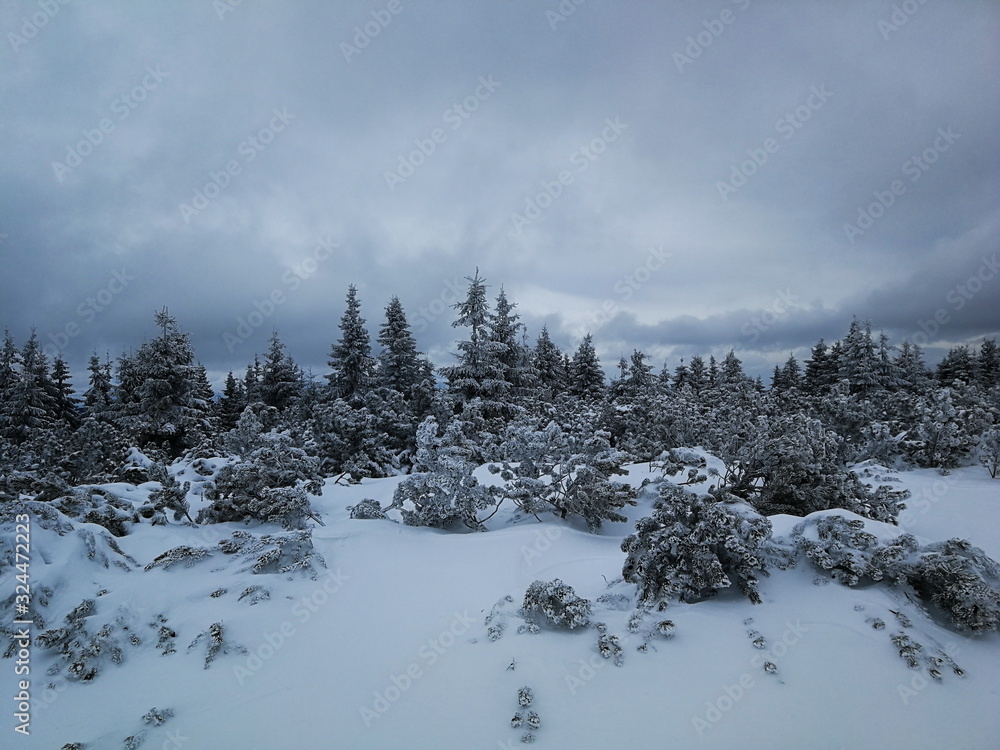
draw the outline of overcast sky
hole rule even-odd
[[[51,355],[58,350],[80,371],[93,350],[112,357],[154,335],[153,310],[167,306],[187,331],[215,383],[262,351],[275,328],[298,362],[322,377],[350,283],[356,284],[373,341],[391,295],[400,296],[423,352],[448,365],[457,335],[450,306],[477,265],[496,295],[502,283],[534,340],[544,322],[559,345],[572,352],[589,329],[607,367],[637,347],[671,368],[693,353],[722,355],[734,346],[750,373],[766,373],[792,351],[803,360],[818,337],[841,338],[855,315],[891,335],[924,343],[932,362],[943,347],[1000,333],[1000,5],[991,1],[830,2],[571,0],[184,1],[4,0],[0,5],[0,321],[21,345],[34,325]]]

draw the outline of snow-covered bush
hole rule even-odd
[[[930,544],[924,547],[908,572],[907,580],[925,600],[932,602],[946,612],[956,627],[974,632],[990,631],[1000,629],[1000,566],[980,549],[961,539],[952,539],[947,541]]]
[[[460,425],[453,419],[442,437],[437,437],[437,421],[429,416],[418,428],[416,466],[428,471],[409,477],[396,488],[390,508],[400,509],[403,520],[407,525],[446,528],[460,521],[470,528],[481,529],[483,519],[479,515],[499,503],[494,488],[481,485],[473,474],[476,465],[468,460],[462,445],[464,441],[459,431]]]
[[[191,482],[179,483],[163,464],[152,462],[148,470],[151,481],[159,482],[161,486],[150,493],[148,505],[140,509],[140,515],[156,518],[167,510],[172,511],[174,520],[179,521],[183,518],[193,522],[189,514],[190,507],[186,497],[190,488]]]
[[[859,518],[849,518],[839,515],[811,517],[794,528],[790,534],[797,553],[802,553],[811,564],[825,571],[831,571],[834,578],[845,585],[854,586],[863,581],[899,580],[903,574],[903,561],[920,547],[911,534],[904,534],[887,544],[880,543],[878,538],[865,530],[865,522]]]
[[[745,503],[717,500],[711,496],[696,497],[671,484],[661,484],[652,515],[641,519],[636,523],[637,533],[629,536],[622,542],[622,550],[628,555],[622,569],[625,581],[638,584],[642,601],[677,598],[685,602],[698,601],[734,584],[754,603],[761,602],[757,587],[757,574],[767,574],[764,546],[771,536],[771,522]]]
[[[1000,427],[993,427],[982,434],[979,439],[977,447],[979,461],[986,467],[992,478],[996,478],[1000,472]]]
[[[901,502],[909,494],[882,487],[872,490],[842,463],[843,442],[837,434],[825,428],[819,420],[798,413],[790,415],[761,416],[756,419],[746,439],[729,455],[723,455],[727,471],[722,483],[727,491],[747,501],[763,514],[770,515],[781,513],[804,516],[816,511],[840,508],[880,521],[894,523],[898,513],[906,506]]]
[[[230,538],[220,541],[217,546],[225,555],[234,555],[241,559],[240,572],[250,571],[255,574],[284,574],[297,571],[307,572],[314,580],[318,572],[317,568],[327,567],[324,558],[314,549],[311,531],[307,529],[278,534],[256,535],[244,530],[234,531]]]
[[[379,502],[370,498],[365,498],[356,505],[347,507],[350,513],[350,518],[363,520],[384,519],[387,517]]]
[[[291,437],[285,433],[263,432],[260,423],[249,407],[241,416],[236,428],[227,435],[226,445],[241,451],[236,460],[219,471],[213,484],[207,486],[205,496],[213,502],[198,513],[198,522],[258,521],[278,523],[287,529],[303,529],[307,518],[322,524],[310,503],[309,494],[322,494],[323,477],[319,474],[318,461],[293,444]]]
[[[214,622],[209,628],[198,635],[188,647],[188,651],[197,647],[203,640],[207,641],[207,646],[204,663],[204,669],[209,669],[212,663],[220,653],[227,654],[232,650],[240,654],[247,654],[247,649],[241,645],[232,643],[226,639],[223,625],[219,622]]]
[[[490,468],[509,481],[503,493],[525,512],[535,514],[551,512],[563,518],[574,515],[583,518],[591,531],[599,530],[603,521],[626,522],[626,518],[618,512],[623,506],[635,504],[635,492],[630,485],[612,481],[611,476],[627,474],[623,466],[631,459],[628,454],[611,447],[608,433],[599,431],[586,437],[575,437],[565,433],[552,421],[545,429],[536,431],[520,426],[509,432],[505,447],[517,446],[519,450],[511,454],[512,462]]]
[[[572,587],[563,583],[559,578],[548,582],[536,581],[528,587],[519,614],[526,619],[534,621],[538,615],[543,622],[552,627],[572,629],[589,625],[589,616],[591,612],[591,602],[576,595]]]
[[[966,540],[954,539],[921,546],[911,534],[904,534],[884,542],[865,530],[865,521],[836,515],[809,518],[795,527],[789,537],[797,551],[811,564],[824,571],[830,571],[837,580],[849,586],[883,580],[894,585],[899,585],[940,609],[956,629],[978,632],[1000,629],[1000,565]]]

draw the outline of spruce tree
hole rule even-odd
[[[409,400],[414,399],[421,376],[421,369],[415,340],[412,334],[402,305],[397,297],[393,296],[385,309],[385,320],[381,326],[377,340],[382,348],[378,358],[378,381],[381,386],[397,392]]]
[[[566,387],[565,370],[563,362],[563,354],[551,340],[547,327],[543,325],[532,354],[532,361],[537,374],[540,387],[547,389],[550,395],[556,395]]]
[[[818,396],[825,394],[837,382],[836,364],[831,356],[829,347],[821,337],[811,351],[811,357],[806,362],[804,381],[804,387],[809,395]]]
[[[963,344],[950,349],[946,355],[939,363],[936,369],[936,378],[942,386],[952,386],[958,379],[967,384],[978,382],[977,364],[975,356],[968,346]]]
[[[604,374],[594,347],[592,333],[587,333],[573,357],[570,367],[570,389],[573,394],[586,399],[600,399],[604,392]]]
[[[984,339],[980,347],[977,362],[977,374],[979,383],[985,390],[1000,385],[1000,350],[995,339]]]
[[[269,350],[263,365],[260,383],[260,399],[266,406],[273,407],[281,413],[292,407],[300,398],[303,387],[302,372],[285,350],[285,346],[280,340],[277,331],[274,331],[269,342]]]
[[[469,328],[469,338],[458,342],[458,364],[443,369],[452,396],[463,405],[480,398],[482,413],[487,417],[509,416],[511,412],[511,385],[505,378],[505,372],[500,356],[504,347],[490,337],[491,316],[486,298],[485,279],[481,278],[477,267],[474,277],[466,277],[470,284],[466,298],[452,306],[458,311],[458,316],[451,326]]]
[[[247,405],[245,388],[242,382],[236,379],[231,370],[227,376],[223,392],[216,405],[216,416],[220,430],[227,431],[234,429],[239,419]]]
[[[112,403],[112,382],[110,361],[101,363],[95,351],[89,359],[88,370],[89,376],[88,381],[89,387],[83,396],[83,404],[88,415],[100,418],[105,415]]]
[[[16,444],[23,443],[37,433],[52,427],[59,418],[58,406],[54,397],[55,388],[51,380],[47,360],[34,330],[21,351],[21,371],[14,383],[8,387],[4,400],[0,405],[0,424],[2,428],[2,435]]]
[[[74,397],[75,392],[72,386],[70,373],[67,363],[58,354],[53,364],[51,378],[52,396],[57,420],[72,430],[80,424],[80,415],[77,408],[77,403]]]
[[[119,386],[123,397],[117,420],[140,448],[151,444],[166,450],[170,457],[176,457],[197,443],[210,427],[208,420],[210,405],[205,399],[203,374],[195,363],[189,335],[181,331],[175,319],[164,309],[153,316],[161,335],[142,345],[133,357],[124,357],[121,370],[123,377]]]
[[[347,290],[346,308],[339,325],[342,334],[338,343],[333,345],[329,361],[332,372],[326,376],[335,396],[348,400],[361,395],[372,386],[375,368],[375,361],[372,356],[369,334],[365,326],[365,321],[361,314],[360,302],[357,297],[357,288],[352,283]]]

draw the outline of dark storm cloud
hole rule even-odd
[[[116,355],[153,334],[152,311],[167,305],[191,334],[199,356],[216,378],[245,364],[276,328],[296,359],[322,376],[348,284],[356,283],[373,338],[390,295],[400,295],[423,350],[446,365],[457,335],[450,306],[478,264],[493,298],[503,284],[535,337],[543,322],[568,351],[591,329],[606,365],[640,347],[658,361],[735,350],[758,373],[823,338],[838,338],[855,314],[898,339],[924,333],[931,348],[1000,332],[1000,279],[986,278],[997,246],[1000,145],[997,138],[1000,11],[990,2],[936,3],[620,2],[467,3],[457,2],[60,3],[8,2],[2,9],[0,160],[0,321],[22,342],[31,328],[80,369],[92,350]]]

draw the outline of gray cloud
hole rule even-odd
[[[199,356],[214,374],[241,368],[276,327],[296,359],[323,375],[348,283],[357,283],[373,337],[392,293],[401,296],[422,347],[444,365],[458,333],[451,326],[451,288],[478,265],[497,291],[503,283],[535,336],[544,321],[566,350],[591,328],[607,365],[637,347],[662,360],[736,349],[749,368],[764,373],[791,352],[843,334],[855,314],[901,340],[944,308],[949,320],[926,339],[930,349],[1000,332],[997,279],[966,298],[958,290],[997,250],[1000,143],[997,138],[1000,12],[992,2],[919,4],[897,29],[892,2],[837,4],[816,2],[616,3],[589,0],[562,18],[559,3],[245,2],[222,14],[212,4],[187,0],[164,6],[67,3],[35,28],[43,3],[11,2],[0,11],[0,92],[5,100],[0,157],[0,322],[23,341],[32,325],[79,369],[92,349],[116,355],[153,334],[152,310],[167,305],[192,334]],[[284,300],[236,345],[226,338],[277,290]],[[339,246],[307,276],[293,275],[327,236]],[[655,269],[645,265],[655,248],[668,259]]]

